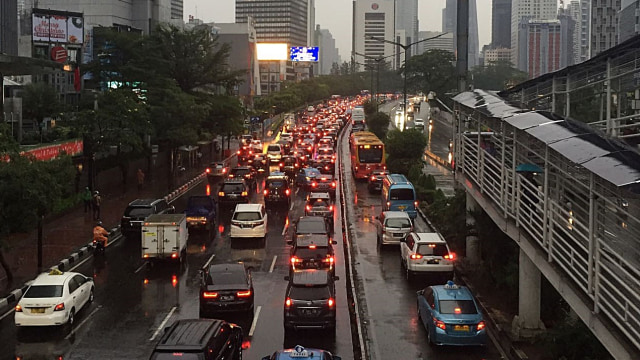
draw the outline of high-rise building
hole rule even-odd
[[[418,0],[396,0],[395,17],[395,27],[396,31],[400,30],[404,30],[405,38],[403,42],[405,44],[416,42],[418,38],[419,25],[418,20]],[[409,54],[410,56],[415,53],[420,53],[415,48],[411,49]]]
[[[418,53],[423,53],[429,50],[437,49],[451,52],[455,53],[453,42],[453,33],[448,33],[443,35],[443,32],[427,31],[419,31],[419,40],[435,37],[441,35],[441,36],[432,40],[425,41],[417,45],[419,50],[418,49]]]
[[[182,20],[184,15],[183,14],[183,0],[171,0],[171,19],[178,19]]]
[[[309,27],[309,0],[236,0],[235,9],[235,18],[237,23],[246,23],[249,16],[255,19],[258,42],[286,43],[290,46],[307,46]]]
[[[394,41],[395,37],[394,23],[395,19],[394,12],[394,0],[353,0],[352,43],[352,49],[354,53],[364,54],[367,57],[375,58],[392,56],[396,51],[396,47],[392,44],[373,39],[372,37],[379,39]],[[393,67],[397,68],[398,64],[394,64]]]
[[[593,57],[602,52],[618,44],[618,34],[617,30],[618,24],[618,14],[621,9],[621,0],[592,0],[591,9],[590,50],[590,56]]]
[[[18,7],[17,0],[4,0],[0,2],[0,53],[17,56],[18,54]]]
[[[484,50],[484,62],[485,66],[491,65],[491,63],[502,61],[509,61],[510,63],[511,57],[511,52],[510,48],[489,48]]]
[[[619,31],[618,38],[618,42],[621,43],[631,38],[640,33],[640,19],[638,15],[640,12],[640,0],[622,0],[621,5],[621,9],[618,15],[618,27]]]
[[[493,0],[492,5],[492,40],[491,47],[496,49],[499,48],[510,48],[511,44],[511,27],[510,23],[511,15],[511,7],[512,3],[511,0]]]
[[[573,64],[573,32],[574,28],[573,21],[570,16],[562,15],[554,20],[521,19],[519,30],[519,42],[518,46],[519,54],[517,68],[527,72],[531,78],[537,77]]]
[[[468,53],[468,67],[470,68],[479,65],[479,45],[478,30],[477,13],[476,0],[469,0],[469,4]],[[457,51],[457,0],[446,0],[446,6],[443,10],[443,32],[448,32],[453,34],[454,47]]]
[[[319,24],[317,25],[315,34],[316,38],[315,42],[320,49],[318,69],[320,75],[327,75],[331,73],[331,70],[334,63],[339,63],[339,57],[334,38],[330,31],[326,29],[321,29]]]
[[[308,21],[307,38],[307,46],[317,46],[315,39],[316,38],[315,33],[316,29],[315,18],[315,0],[308,0],[308,13],[307,17]]]
[[[558,0],[512,0],[511,11],[511,46],[512,56],[511,60],[515,67],[519,65],[519,52],[518,45],[522,42],[518,39],[519,33],[519,28],[522,18],[537,20],[552,20],[557,18],[558,8]]]
[[[572,0],[568,8],[568,13],[574,21],[573,47],[574,55],[574,64],[580,63],[589,59],[589,47],[590,43],[589,39],[590,19],[589,13],[590,7],[590,0]]]

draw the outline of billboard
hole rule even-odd
[[[40,9],[33,9],[32,18],[32,40],[35,42],[60,43],[77,44],[82,44],[84,39],[84,23],[82,14],[57,11],[53,11]]]
[[[258,60],[288,60],[287,49],[288,47],[286,43],[257,43],[257,54]]]
[[[290,52],[290,60],[296,62],[319,62],[319,47],[291,47]]]

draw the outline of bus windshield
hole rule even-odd
[[[358,157],[360,163],[382,163],[382,158],[383,152],[382,148],[373,148],[369,149],[358,149]]]

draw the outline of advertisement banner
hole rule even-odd
[[[32,17],[33,23],[33,41],[49,42],[50,24],[49,15],[33,13]]]
[[[82,44],[84,37],[84,23],[82,17],[70,16],[67,22],[67,29],[68,35],[67,42],[74,44]]]
[[[61,155],[62,152],[64,152],[68,155],[73,156],[79,154],[83,151],[83,140],[72,140],[67,142],[59,144],[42,147],[22,152],[21,151],[21,155],[27,155],[32,156],[36,159],[42,161],[46,161],[51,160]]]
[[[50,32],[49,36],[51,42],[67,42],[67,23],[68,17],[60,15],[50,15]]]

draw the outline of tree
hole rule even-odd
[[[377,112],[367,118],[368,128],[380,139],[386,139],[386,134],[389,128],[390,119],[389,115],[383,112]]]
[[[417,130],[400,131],[396,129],[388,132],[385,143],[388,156],[387,162],[390,171],[399,173],[408,174],[409,170],[411,166],[422,161],[422,157],[426,146],[426,138],[423,133]]]
[[[513,67],[510,61],[502,60],[501,61],[491,62],[485,66],[476,66],[471,71],[474,87],[479,89],[500,91],[518,83],[528,80],[528,74]]]
[[[407,84],[409,89],[426,94],[430,91],[434,91],[438,94],[444,94],[456,88],[456,73],[454,64],[455,58],[453,53],[443,50],[436,49],[427,51],[422,54],[411,57],[402,70],[407,76]]]
[[[23,99],[23,108],[26,116],[36,121],[40,132],[42,135],[43,127],[43,122],[45,118],[55,116],[62,109],[58,91],[44,82],[38,82],[25,85],[21,96]]]

